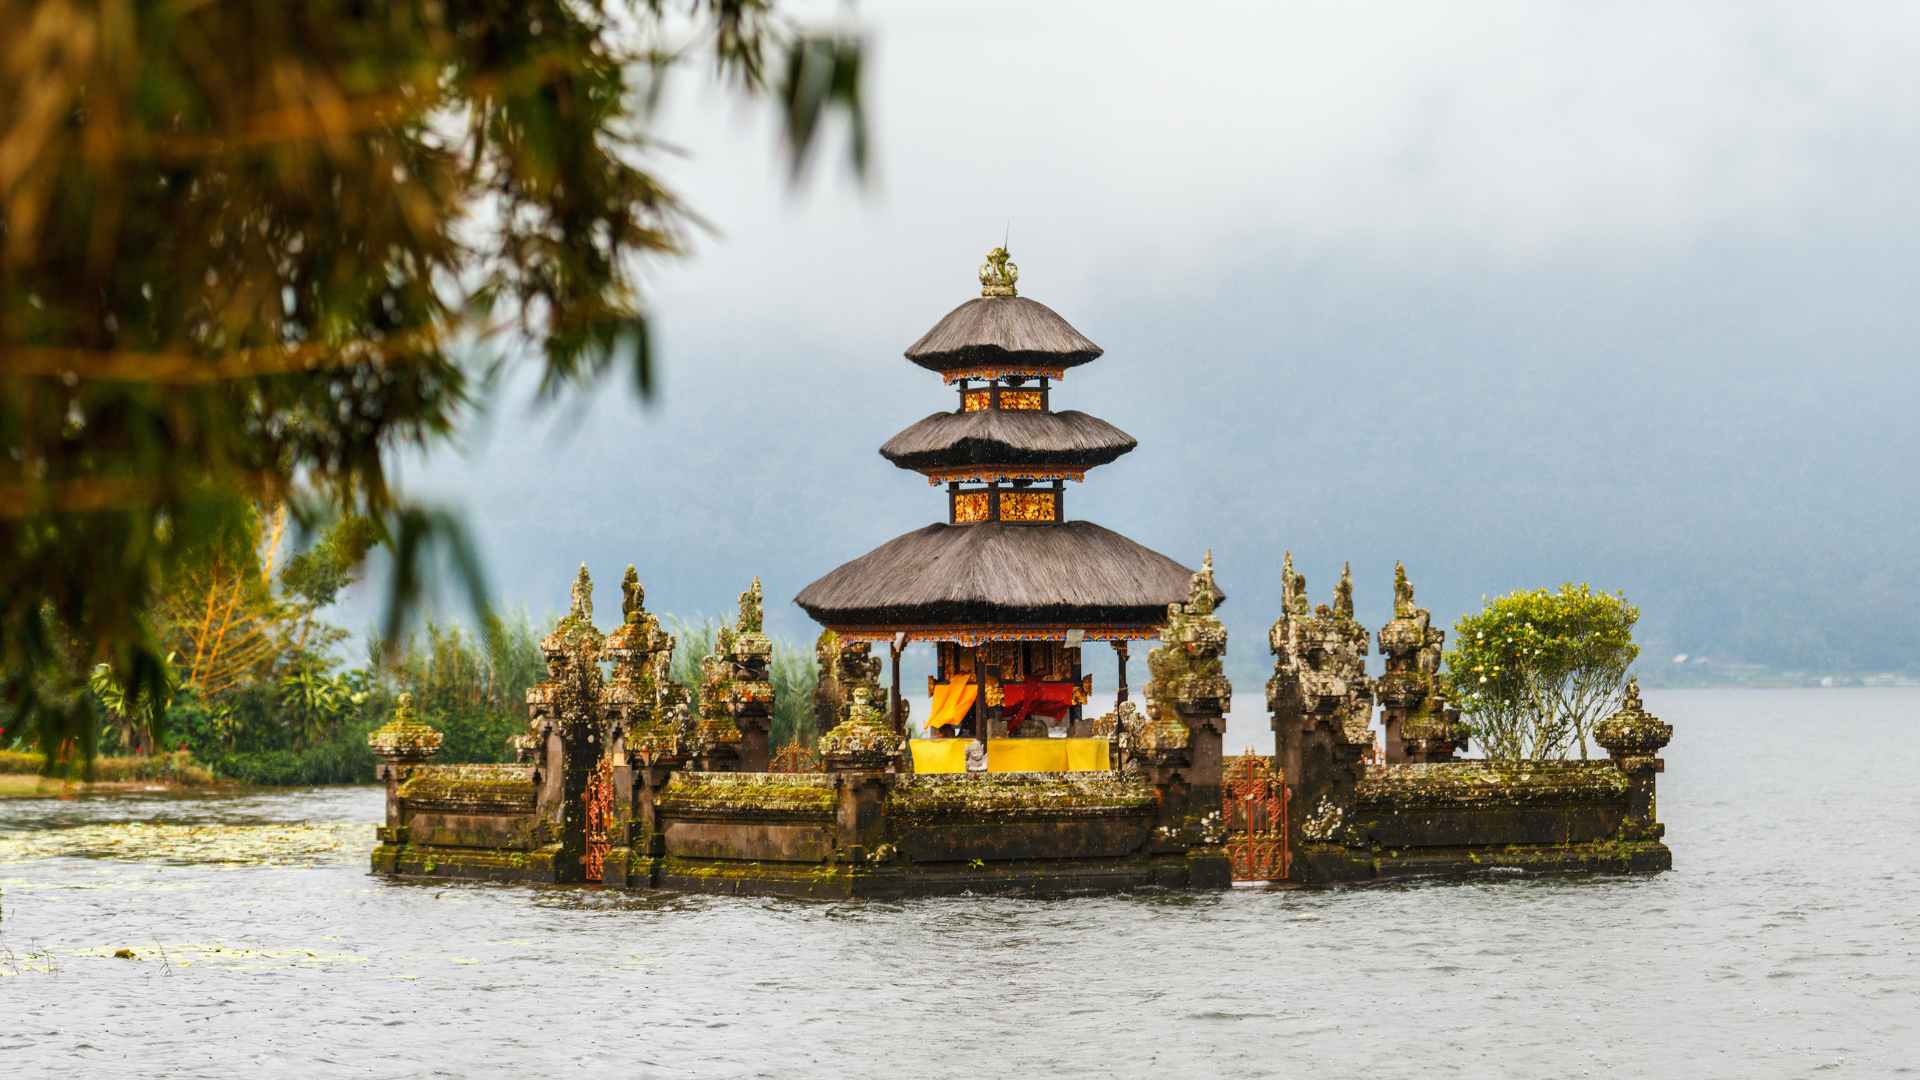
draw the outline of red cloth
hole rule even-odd
[[[1073,703],[1075,684],[1030,681],[1019,683],[1002,683],[1003,707],[1006,711],[1009,734],[1016,734],[1028,716],[1038,709],[1045,715],[1062,715]],[[1056,708],[1040,708],[1049,705]]]

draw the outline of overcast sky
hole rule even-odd
[[[888,436],[953,399],[900,351],[976,288],[975,267],[1009,227],[1023,293],[1050,305],[1108,351],[1059,386],[1054,405],[1096,413],[1139,438],[1140,448],[1071,491],[1068,508],[1190,564],[1214,547],[1239,671],[1262,666],[1285,547],[1323,600],[1343,559],[1353,560],[1363,621],[1384,619],[1397,557],[1442,625],[1494,592],[1573,579],[1624,590],[1647,611],[1641,635],[1655,650],[1872,669],[1920,665],[1920,627],[1907,600],[1920,560],[1914,242],[1920,235],[1920,4],[1313,4],[915,3],[852,8],[869,41],[876,166],[865,188],[848,180],[837,133],[805,185],[785,184],[769,114],[686,78],[669,101],[666,134],[690,153],[663,169],[717,229],[690,259],[648,271],[662,366],[660,399],[642,408],[623,383],[544,412],[513,395],[458,450],[406,463],[407,491],[466,508],[504,604],[557,612],[577,562],[593,564],[603,612],[615,609],[620,568],[638,562],[655,610],[721,613],[755,573],[765,578],[772,631],[809,640],[816,629],[789,599],[813,577],[945,512],[941,495],[874,452]]]

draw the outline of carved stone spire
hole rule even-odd
[[[630,563],[625,572],[622,583],[622,609],[623,623],[635,623],[644,607],[644,589],[639,580],[636,566]]]
[[[1216,590],[1211,549],[1205,552],[1202,568],[1190,577],[1189,595],[1186,606],[1188,613],[1195,615],[1210,615],[1214,611]]]
[[[1010,253],[1003,247],[995,247],[986,256],[986,263],[979,269],[979,278],[982,288],[981,293],[982,297],[1012,297],[1017,295],[1016,285],[1019,274],[1018,267],[1010,261]]]
[[[1334,612],[1336,616],[1350,619],[1354,617],[1354,602],[1350,563],[1343,563],[1342,574],[1335,591]]]
[[[571,607],[570,614],[584,623],[591,624],[593,615],[592,600],[592,585],[587,565],[584,561],[580,566],[574,583],[571,590]]]
[[[1309,611],[1304,578],[1294,571],[1291,554],[1289,550],[1284,554],[1282,571],[1283,601],[1283,614],[1303,616],[1307,615]]]
[[[1378,632],[1378,642],[1385,661],[1385,672],[1377,682],[1377,695],[1381,704],[1387,763],[1430,763],[1450,760],[1467,745],[1468,733],[1458,711],[1446,703],[1438,677],[1445,634],[1432,626],[1430,613],[1414,604],[1414,591],[1403,564],[1396,564],[1394,587],[1395,616]]]
[[[748,590],[739,595],[739,615],[736,629],[741,633],[757,633],[762,631],[764,622],[763,593],[760,579],[756,576]]]

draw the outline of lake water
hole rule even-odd
[[[1920,1075],[1920,690],[1650,692],[1649,706],[1676,726],[1660,796],[1677,870],[1657,877],[1520,878],[1320,891],[1244,890],[1042,901],[966,898],[889,903],[821,903],[627,894],[587,889],[392,883],[364,872],[382,797],[370,787],[213,798],[0,802],[0,1076],[545,1076],[582,1070],[632,1077],[954,1076],[1879,1077]],[[1235,734],[1259,730],[1252,713],[1234,718]]]

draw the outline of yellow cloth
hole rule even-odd
[[[988,743],[988,772],[993,773],[1016,772],[1061,772],[1067,770],[1067,752],[1064,744],[1067,740],[1027,738],[1023,739],[991,739]]]
[[[1067,770],[1072,772],[1095,771],[1109,771],[1112,767],[1109,741],[1103,738],[1070,738],[1059,740],[1066,744]]]
[[[1111,769],[1108,741],[1102,738],[1024,739],[991,739],[988,744],[988,772],[1102,772]],[[966,772],[966,752],[976,742],[969,738],[911,739],[910,747],[916,774],[956,774]]]
[[[979,689],[970,675],[956,674],[950,682],[935,685],[927,731],[932,732],[945,725],[958,726],[968,715],[978,695]]]
[[[910,742],[915,772],[919,774],[962,773],[966,772],[966,751],[974,740],[962,738],[942,739],[915,739]]]
[[[1085,772],[1108,771],[1111,767],[1108,740],[1097,738],[1029,739],[993,739],[988,743],[988,772]]]

